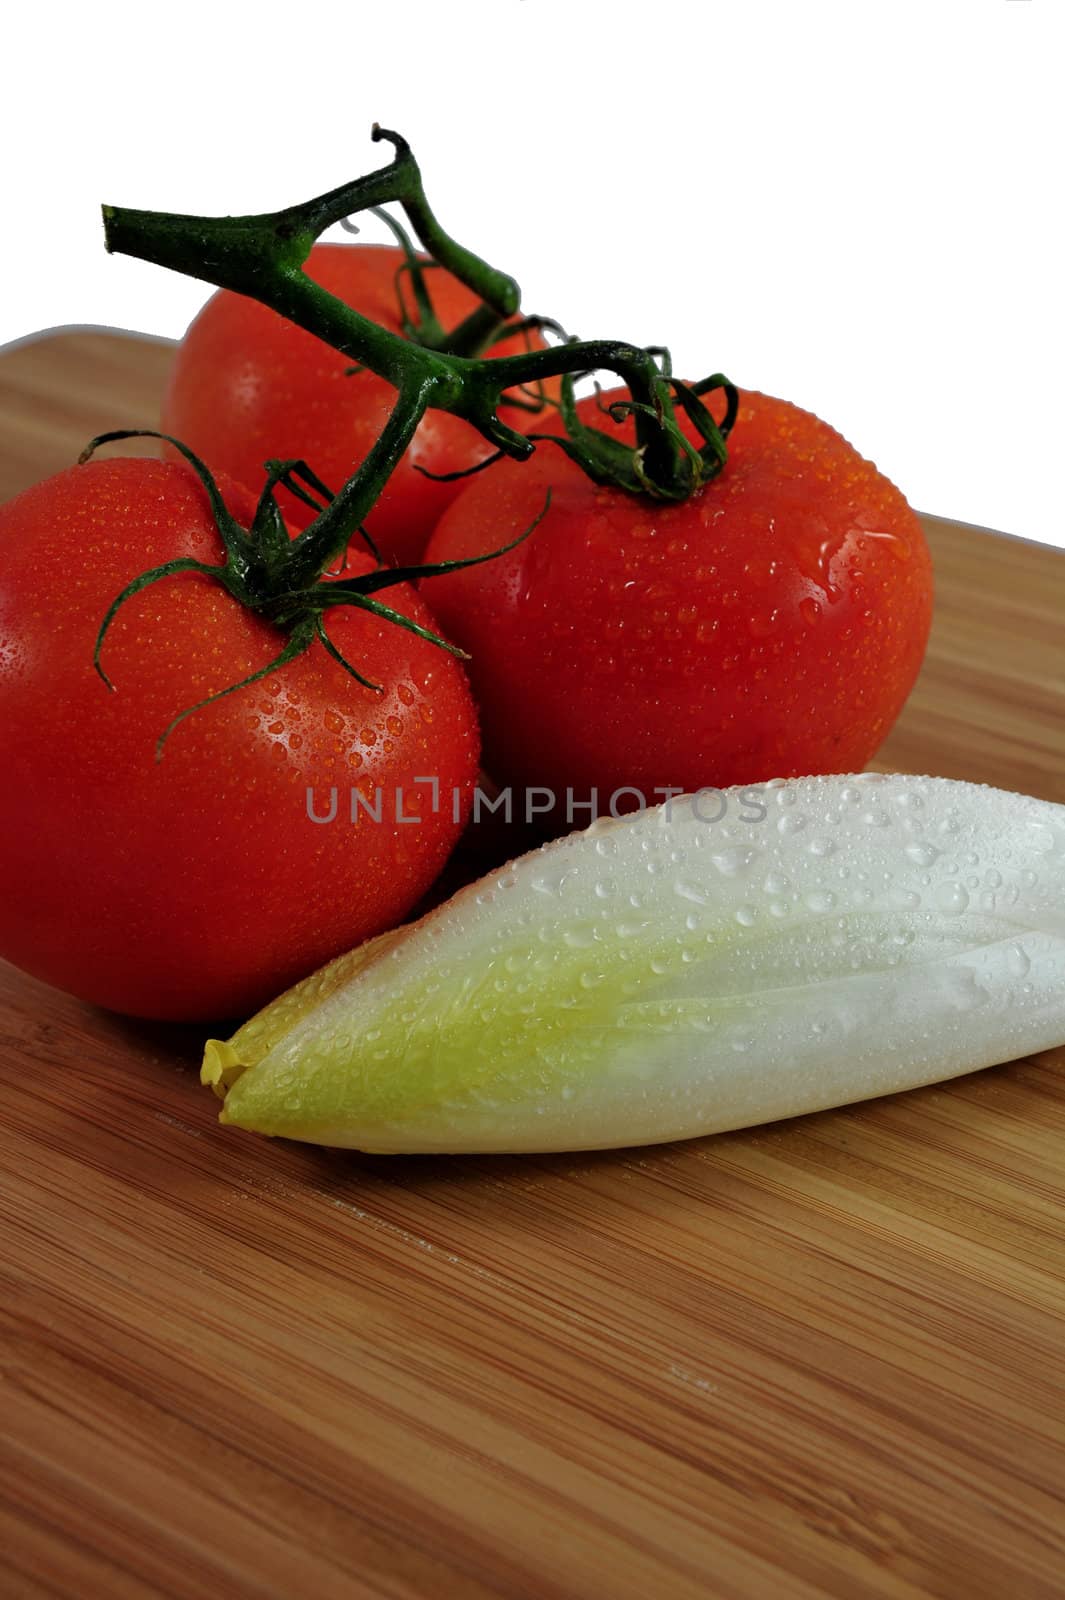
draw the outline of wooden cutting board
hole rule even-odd
[[[7,1596],[444,1600],[812,1600],[986,1600],[1064,1596],[1065,1052],[1016,1063],[943,1086],[748,1132],[646,1151],[526,1159],[368,1159],[223,1131],[196,1075],[203,1030],[139,1024],[93,1011],[7,968],[0,969],[0,1564]],[[980,780],[1065,801],[1065,554],[928,518],[941,593],[923,680],[882,757],[885,765]],[[105,427],[154,423],[169,347],[102,333],[61,333],[0,353],[0,498],[73,460],[86,438]]]

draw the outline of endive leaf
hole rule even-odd
[[[801,779],[687,798],[558,840],[473,885],[414,925],[394,931],[340,959],[275,1001],[226,1043],[209,1043],[202,1077],[225,1097],[222,1121],[263,1133],[381,1152],[564,1150],[657,1142],[735,1128],[924,1084],[1065,1043],[1065,808],[1011,793],[941,779],[864,776]]]

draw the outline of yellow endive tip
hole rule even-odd
[[[224,1101],[229,1088],[241,1075],[248,1064],[229,1042],[210,1038],[206,1043],[201,1071],[201,1083],[212,1088],[217,1097]]]

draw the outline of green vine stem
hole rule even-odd
[[[514,319],[521,299],[517,283],[449,237],[425,199],[420,171],[404,138],[375,126],[372,138],[388,140],[396,151],[389,165],[319,197],[272,214],[217,218],[103,207],[107,249],[144,259],[258,300],[391,383],[398,394],[375,445],[335,496],[303,461],[265,462],[266,478],[251,527],[245,530],[232,518],[206,465],[178,440],[170,439],[200,478],[208,495],[225,555],[217,565],[184,559],[144,572],[116,597],[101,624],[95,652],[96,670],[111,689],[100,655],[112,621],[124,603],[152,583],[193,569],[210,578],[279,631],[279,654],[258,672],[209,698],[226,696],[283,667],[317,642],[362,685],[377,689],[331,642],[324,619],[337,604],[364,609],[459,655],[453,645],[374,597],[387,586],[492,559],[527,537],[547,512],[551,495],[530,527],[502,550],[467,560],[406,568],[381,567],[349,579],[328,572],[346,553],[430,406],[466,419],[495,447],[494,455],[526,460],[541,438],[562,447],[595,482],[672,501],[685,498],[720,471],[727,458],[726,438],[736,418],[738,391],[720,374],[690,386],[673,378],[668,352],[610,340],[564,342],[492,360],[475,355],[505,334],[551,325],[546,319]],[[384,329],[314,283],[303,268],[316,239],[329,225],[389,203],[400,205],[432,262],[419,262],[400,225],[392,221],[415,294],[417,319],[407,319],[409,337]],[[606,430],[590,427],[577,415],[575,379],[603,369],[614,372],[628,388],[629,399],[603,407],[612,422],[634,419],[635,447]],[[520,390],[535,399],[549,378],[561,379],[557,405],[565,432],[527,436],[508,426],[496,413],[506,391]],[[450,334],[436,321],[421,273],[434,262],[452,273],[478,295],[481,304]],[[274,497],[283,482],[319,512],[296,538],[290,538]],[[715,388],[725,391],[726,415],[718,424],[701,397]],[[702,441],[694,445],[677,423],[678,405]],[[81,460],[103,443],[136,435],[117,431],[92,441]],[[183,711],[161,735],[157,755],[175,726],[207,701]]]
[[[123,605],[155,582],[194,571],[219,584],[239,603],[272,624],[284,641],[275,657],[258,671],[181,711],[163,731],[155,747],[158,760],[171,733],[190,714],[260,680],[292,662],[316,641],[363,687],[380,691],[331,641],[325,623],[326,614],[336,606],[356,607],[405,629],[459,658],[468,659],[466,652],[398,610],[373,597],[383,589],[479,564],[512,550],[535,530],[550,507],[550,491],[541,511],[517,537],[498,550],[463,559],[401,567],[380,566],[351,578],[323,576],[323,568],[306,575],[300,563],[292,559],[296,541],[291,541],[274,494],[277,483],[304,484],[317,495],[329,493],[315,473],[303,461],[275,461],[267,464],[265,481],[250,528],[244,529],[228,510],[215,479],[203,461],[179,440],[152,430],[116,430],[93,438],[80,455],[79,464],[86,464],[101,445],[142,437],[165,440],[178,450],[202,482],[223,547],[223,560],[214,564],[194,558],[178,558],[141,573],[114,598],[100,624],[94,651],[94,667],[108,690],[116,687],[103,667],[102,653],[111,625]],[[336,517],[345,527],[355,500],[346,497],[350,484],[330,502],[317,521]]]
[[[420,171],[405,139],[375,125],[372,138],[391,142],[396,153],[388,165],[324,195],[271,214],[213,218],[104,206],[106,248],[161,265],[256,299],[395,385],[398,398],[380,439],[337,498],[343,510],[317,520],[293,542],[301,582],[322,569],[342,549],[342,524],[350,532],[367,515],[429,406],[463,417],[503,455],[525,460],[537,442],[505,424],[496,413],[504,392],[561,376],[566,437],[558,441],[596,481],[674,501],[685,498],[719,470],[726,457],[725,438],[735,414],[735,390],[719,375],[683,394],[652,352],[618,340],[576,341],[492,359],[475,358],[452,348],[431,349],[379,326],[316,284],[303,269],[311,248],[323,229],[360,211],[392,203],[401,206],[425,250],[477,294],[483,304],[451,337],[451,344],[482,343],[519,309],[520,294],[516,282],[452,239],[438,222],[425,197]],[[636,434],[635,449],[576,421],[572,386],[577,377],[596,370],[613,371],[629,389]],[[729,414],[720,426],[698,398],[710,388],[725,388]],[[697,427],[703,445],[692,447],[677,425],[674,397]]]

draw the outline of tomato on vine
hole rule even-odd
[[[256,570],[255,501],[223,478],[217,504],[186,464],[120,458],[91,460],[40,483],[0,508],[0,762],[5,777],[0,796],[0,957],[88,1001],[145,1017],[206,1018],[246,1011],[348,947],[398,923],[432,884],[461,830],[479,763],[476,717],[462,666],[433,640],[431,616],[410,584],[383,586],[376,561],[352,549],[343,573],[270,606]],[[247,568],[244,604],[218,577]],[[153,564],[162,581],[144,584],[140,575]]]
[[[399,135],[373,130],[396,147],[392,165],[295,208],[256,217],[208,219],[110,209],[104,212],[109,247],[200,276],[265,304],[387,380],[398,393],[394,408],[359,472],[363,518],[431,407],[470,423],[495,450],[443,515],[428,549],[432,568],[453,568],[435,584],[431,603],[450,633],[470,648],[491,774],[499,783],[578,790],[687,788],[862,766],[884,738],[916,677],[927,639],[933,597],[929,556],[920,525],[898,491],[826,424],[786,402],[740,392],[719,373],[693,386],[673,377],[668,353],[613,341],[572,342],[491,361],[455,360],[448,350],[421,348],[345,308],[299,270],[321,229],[356,210],[399,202],[426,249],[481,296],[480,318],[513,316],[518,286],[448,237],[428,208],[413,154]],[[554,419],[522,435],[496,411],[505,390],[558,378]],[[540,516],[550,487],[555,501],[535,540],[489,566],[484,554]],[[596,370],[613,371],[626,387],[613,396],[575,403],[575,379]]]
[[[546,439],[531,466],[503,462],[472,480],[442,518],[425,554],[430,563],[471,557],[507,538],[552,487],[553,503],[534,540],[493,562],[435,579],[430,603],[443,629],[471,653],[471,678],[481,717],[486,767],[498,783],[587,797],[596,788],[603,811],[613,790],[632,785],[652,804],[666,786],[685,790],[862,768],[885,738],[913,685],[924,654],[932,610],[932,569],[922,527],[898,490],[832,428],[792,404],[757,393],[741,393],[725,469],[686,499],[672,504],[598,485]],[[578,404],[581,422],[611,427],[609,407],[628,398],[619,392]],[[552,814],[556,826],[588,820],[584,810],[567,819],[561,797]],[[613,431],[632,437],[630,418]]]

